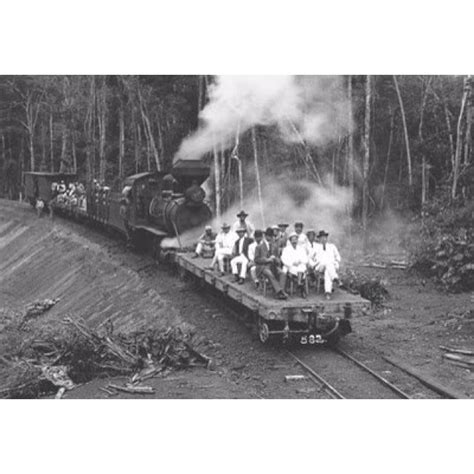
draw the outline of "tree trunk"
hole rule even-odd
[[[365,107],[364,128],[363,147],[364,153],[363,157],[362,170],[363,185],[362,194],[362,221],[364,244],[364,250],[367,250],[368,226],[368,199],[369,201],[368,179],[370,160],[371,127],[371,111],[372,89],[372,82],[371,77],[369,74],[366,79],[365,98]]]
[[[123,177],[123,165],[125,150],[125,146],[124,117],[124,113],[123,108],[124,107],[120,106],[119,115],[119,169],[118,176],[121,181]]]
[[[410,150],[409,138],[406,120],[406,116],[403,102],[398,83],[396,76],[394,74],[393,79],[394,83],[399,103],[400,107],[403,127],[405,141],[407,160],[408,180],[408,184],[410,189],[410,193],[412,192],[413,182],[412,166],[412,162]]]
[[[62,138],[62,142],[60,160],[60,172],[63,173],[68,171],[68,163],[66,159],[67,143],[67,129],[65,124],[63,125]]]
[[[464,86],[464,90],[462,98],[460,111],[458,119],[457,128],[456,146],[453,173],[453,179],[451,193],[451,197],[453,200],[456,198],[460,169],[460,164],[462,149],[462,121],[464,114],[467,98],[469,91],[466,85],[467,80],[465,80]]]
[[[257,184],[257,189],[261,219],[262,226],[264,229],[266,225],[265,222],[263,206],[262,192],[260,176],[258,161],[258,151],[256,134],[255,127],[252,127],[252,141],[254,158],[255,172]]]
[[[106,174],[106,155],[105,151],[106,141],[106,87],[106,80],[104,76],[103,82],[100,93],[98,104],[98,109],[97,113],[98,119],[99,141],[99,179],[101,182],[105,182]]]
[[[348,118],[347,116],[349,133],[348,138],[348,146],[347,163],[348,177],[349,185],[351,193],[351,200],[354,196],[354,157],[353,134],[352,127],[353,117],[352,94],[352,76],[348,76],[348,88],[347,92],[348,98]]]
[[[418,131],[419,145],[421,150],[422,166],[422,184],[421,201],[422,209],[425,204],[427,197],[427,165],[426,154],[424,150],[423,125],[424,117],[424,113],[426,105],[428,94],[428,90],[431,79],[430,77],[427,84],[423,94]]]
[[[76,150],[75,135],[75,131],[73,130],[71,134],[71,146],[72,150],[73,166],[73,171],[76,175],[77,173],[77,157]]]
[[[394,124],[394,115],[392,111],[391,107],[389,108],[390,120],[390,124],[389,141],[387,149],[386,159],[383,184],[381,201],[380,206],[383,211],[384,205],[387,179],[390,161],[392,146],[393,142]]]
[[[54,164],[54,145],[53,124],[53,115],[52,111],[50,111],[49,120],[49,125],[50,145],[50,169],[53,173],[55,169]]]

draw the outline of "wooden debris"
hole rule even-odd
[[[111,388],[120,391],[128,393],[137,394],[153,394],[156,392],[155,391],[152,387],[148,386],[136,386],[129,384],[125,386],[121,386],[113,384],[108,384],[107,388]]]
[[[447,359],[447,360],[460,362],[469,366],[474,366],[474,358],[471,357],[469,358],[464,357],[460,355],[454,354],[445,353],[444,355],[443,353],[443,358]]]
[[[305,380],[308,378],[304,375],[286,375],[285,377],[285,381],[287,382],[300,381]]]
[[[415,369],[401,362],[388,357],[383,356],[383,359],[419,380],[422,384],[439,394],[447,398],[456,399],[460,399],[467,398],[465,395],[458,392],[451,388],[443,386],[440,382],[429,376],[421,373]]]
[[[454,353],[457,354],[461,354],[465,355],[474,356],[474,351],[462,348],[454,348],[446,346],[439,346],[440,349],[446,352]]]

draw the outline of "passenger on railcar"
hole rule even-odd
[[[268,242],[266,238],[263,238],[263,232],[260,230],[255,231],[255,238],[259,243],[256,248],[255,253],[256,274],[257,278],[267,278],[272,286],[278,299],[287,299],[288,297],[284,290],[286,283],[286,276],[282,271],[277,262],[278,260],[272,251],[272,242]]]
[[[231,230],[231,226],[225,222],[221,227],[221,232],[217,235],[216,240],[216,248],[214,257],[211,263],[211,268],[214,269],[217,262],[219,271],[222,277],[225,273],[224,268],[224,258],[230,258],[233,252],[234,244],[237,239],[237,235]]]
[[[201,256],[205,258],[213,258],[215,251],[216,239],[217,235],[212,229],[211,225],[206,225],[204,232],[199,238],[193,258],[197,258]]]
[[[283,272],[285,273],[289,273],[297,278],[297,283],[298,287],[302,293],[305,291],[303,283],[306,276],[308,261],[308,256],[306,248],[298,244],[298,236],[295,232],[289,235],[289,243],[283,250],[282,254]]]
[[[328,233],[322,230],[317,235],[320,245],[319,245],[316,252],[316,262],[315,271],[324,273],[324,288],[326,299],[329,299],[333,289],[333,282],[338,283],[338,276],[337,271],[340,265],[341,258],[336,246],[332,243],[328,243]]]
[[[288,238],[287,229],[290,225],[285,223],[279,223],[278,226],[280,230],[279,245],[282,250],[287,244],[288,240]]]
[[[252,238],[254,237],[254,234],[255,228],[252,223],[246,220],[247,216],[248,218],[248,213],[247,213],[243,210],[241,210],[237,216],[235,216],[239,219],[235,221],[232,227],[233,232],[234,231],[235,233],[237,229],[241,227],[245,227],[246,231],[247,237]]]
[[[67,189],[66,186],[65,181],[63,180],[61,180],[58,187],[58,193],[61,194],[65,193]]]
[[[297,235],[298,237],[298,246],[302,246],[302,247],[306,248],[307,242],[308,241],[307,237],[303,231],[304,225],[302,222],[296,222],[294,225],[294,231]]]
[[[122,196],[120,200],[120,205],[119,212],[122,219],[126,234],[126,245],[128,248],[131,247],[132,241],[132,229],[129,222],[131,214],[132,190],[132,186],[125,186],[122,191]]]
[[[263,233],[257,240],[256,231],[254,234],[254,241],[249,245],[248,252],[248,256],[249,260],[248,267],[251,278],[257,288],[259,287],[259,280],[256,273],[255,254],[256,247],[260,243],[263,238]]]
[[[248,250],[249,246],[254,240],[248,237],[247,236],[247,227],[241,227],[236,229],[236,231],[238,238],[235,242],[232,255],[233,255],[231,262],[231,269],[236,281],[240,284],[243,284],[245,281],[249,260]],[[238,267],[239,263],[241,265],[240,274]]]
[[[313,271],[316,264],[316,253],[318,248],[320,244],[316,239],[316,231],[310,228],[306,233],[308,240],[306,247],[308,258],[308,270]]]

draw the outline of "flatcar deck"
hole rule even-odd
[[[342,319],[347,319],[353,315],[370,308],[370,302],[360,296],[351,294],[341,289],[335,289],[329,301],[323,294],[317,294],[315,288],[310,288],[309,294],[306,299],[296,295],[290,295],[287,300],[280,300],[276,299],[272,289],[270,287],[265,297],[262,291],[256,288],[251,282],[247,281],[242,285],[237,284],[230,273],[223,276],[209,268],[211,259],[193,258],[193,253],[176,253],[176,262],[179,267],[203,280],[216,289],[266,320],[282,321],[290,323],[306,323],[310,314],[326,317],[336,317]]]

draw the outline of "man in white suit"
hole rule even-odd
[[[323,230],[319,232],[317,237],[321,245],[317,247],[316,258],[316,262],[315,271],[317,272],[324,273],[324,290],[326,295],[326,299],[330,299],[333,287],[333,282],[338,280],[337,271],[340,265],[341,258],[336,246],[332,243],[328,243],[328,233]]]

